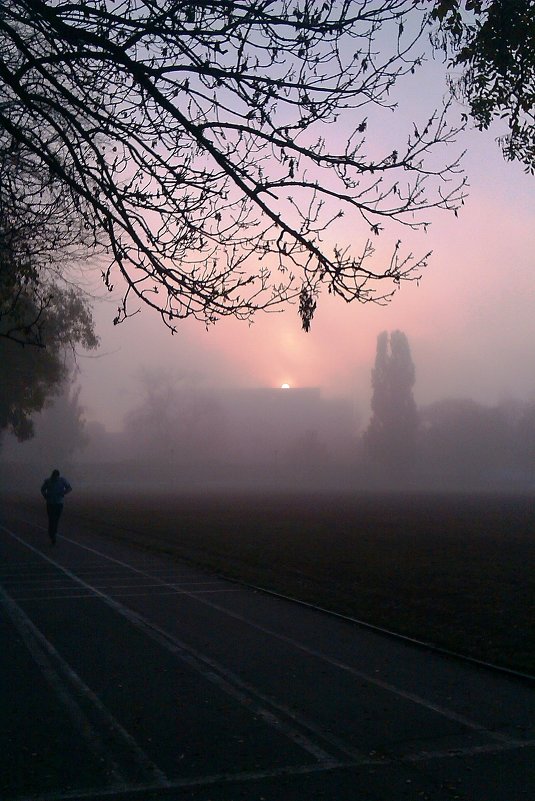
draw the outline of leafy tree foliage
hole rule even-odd
[[[487,129],[495,118],[507,118],[509,133],[500,139],[505,159],[522,161],[530,173],[535,173],[535,2],[531,0],[462,0],[437,0],[432,16],[441,22],[441,30],[446,35],[442,45],[450,51],[452,66],[464,68],[463,76],[453,89],[468,103],[471,114],[480,129]]]
[[[380,462],[397,470],[402,467],[410,467],[415,454],[416,440],[419,422],[418,412],[413,395],[413,388],[415,381],[415,370],[407,337],[402,331],[393,331],[389,336],[387,332],[382,332],[378,337],[375,363],[372,373],[372,416],[367,430],[364,436],[364,441],[368,455]]]
[[[399,135],[399,142],[380,153],[372,138],[371,156],[364,145],[373,112],[396,107],[390,96],[398,79],[416,70],[421,60],[420,43],[427,29],[429,4],[412,0],[328,1],[319,0],[207,0],[201,3],[146,0],[86,0],[81,4],[53,0],[3,0],[0,10],[0,151],[36,164],[46,192],[26,195],[30,208],[39,213],[42,203],[63,203],[78,213],[88,238],[107,246],[109,259],[102,276],[110,289],[117,279],[126,290],[115,320],[119,323],[143,302],[157,310],[172,331],[176,320],[191,315],[208,323],[229,314],[248,320],[255,311],[297,301],[305,330],[309,328],[321,286],[348,301],[385,301],[403,280],[416,280],[427,259],[401,253],[398,245],[382,264],[370,241],[390,219],[411,228],[426,225],[429,208],[456,209],[464,197],[457,162],[440,155],[459,130],[448,125],[443,108]],[[327,238],[324,231],[346,214],[345,240],[334,245],[335,231]],[[358,226],[366,233],[356,250],[351,243]],[[391,40],[390,53],[382,46]]]
[[[38,308],[32,295],[22,289],[17,306],[16,322],[1,303],[0,308],[0,382],[2,389],[0,396],[0,433],[6,430],[11,432],[21,441],[33,437],[34,427],[31,416],[43,409],[48,399],[61,390],[62,385],[69,373],[69,352],[77,346],[87,349],[96,348],[98,343],[89,306],[86,300],[79,291],[72,288],[61,288],[50,285],[46,308]],[[47,346],[40,348],[18,342],[12,336],[13,327],[17,325],[22,333],[33,325],[38,318],[40,334]]]
[[[5,437],[3,444],[3,455],[6,460],[25,461],[34,465],[42,464],[47,470],[52,462],[67,469],[76,453],[83,450],[88,443],[83,407],[80,402],[80,387],[75,385],[77,369],[70,371],[58,387],[57,392],[53,397],[49,396],[40,412],[32,414],[31,422],[34,427],[34,436],[21,446],[13,437]]]

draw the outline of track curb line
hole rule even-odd
[[[181,561],[191,564],[225,580],[240,586],[260,592],[267,595],[312,609],[325,615],[337,618],[379,634],[413,645],[419,648],[505,676],[530,684],[535,685],[535,675],[529,674],[472,657],[444,648],[433,643],[420,640],[370,623],[314,604],[258,585],[251,584],[213,569],[195,558],[172,550],[170,552],[155,547],[151,547],[151,543],[137,541],[111,534],[100,534],[105,538],[129,544],[140,549],[164,556],[170,556]]]
[[[535,676],[459,653],[397,632],[316,605],[312,603],[272,590],[235,579],[221,574],[215,574],[228,581],[253,590],[312,609],[326,615],[340,619],[358,626],[384,635],[432,652],[443,655],[456,660],[469,663],[475,666],[508,676],[535,685]]]

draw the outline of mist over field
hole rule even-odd
[[[101,346],[96,354],[78,354],[75,381],[53,405],[34,417],[36,438],[22,443],[5,434],[0,455],[3,485],[35,491],[52,468],[58,465],[80,489],[154,488],[201,492],[224,489],[287,490],[429,489],[533,492],[535,463],[535,392],[534,351],[535,244],[533,179],[515,165],[504,163],[492,137],[473,131],[467,165],[473,187],[459,219],[438,216],[420,248],[433,246],[433,257],[420,283],[403,287],[386,307],[346,305],[324,296],[309,334],[303,332],[293,306],[281,314],[258,316],[252,326],[226,319],[208,329],[186,320],[173,337],[147,309],[117,327],[112,324],[113,305],[108,296],[95,301],[94,309]],[[373,373],[381,331],[405,333],[415,374],[403,391],[414,413],[409,424],[395,413],[402,399],[393,397],[390,433],[382,444],[365,445],[373,414]],[[392,441],[408,427],[413,429],[414,441],[402,459]]]
[[[535,438],[535,402],[511,398],[490,405],[467,398],[446,398],[418,406],[412,388],[414,369],[407,337],[401,332],[383,333],[378,340],[389,346],[396,336],[407,346],[406,352],[385,351],[387,361],[382,365],[379,343],[373,375],[372,410],[365,416],[356,399],[327,397],[320,388],[295,387],[214,389],[170,372],[155,368],[140,373],[138,403],[125,412],[120,429],[110,431],[102,421],[86,419],[79,389],[70,389],[36,419],[35,437],[23,444],[8,436],[3,442],[2,486],[33,494],[53,466],[59,465],[80,492],[142,492],[299,491],[338,492],[420,490],[530,493],[534,490]],[[408,359],[403,376],[403,360]],[[387,378],[381,383],[382,370]]]
[[[413,489],[533,492],[535,480],[535,261],[535,197],[533,179],[518,162],[506,162],[495,140],[504,130],[499,122],[483,133],[472,125],[445,149],[452,162],[465,151],[462,163],[470,185],[458,216],[443,210],[429,209],[429,226],[419,230],[392,222],[373,241],[378,265],[398,239],[416,258],[433,251],[420,280],[402,285],[387,305],[349,303],[323,292],[309,333],[303,332],[297,308],[289,304],[282,313],[258,314],[251,325],[228,317],[207,328],[193,319],[178,322],[174,337],[150,308],[133,307],[129,320],[113,325],[124,287],[118,275],[112,292],[103,290],[98,257],[85,266],[79,279],[91,296],[100,348],[95,352],[77,352],[74,382],[44,411],[33,416],[36,438],[20,443],[6,432],[0,444],[0,472],[3,486],[35,492],[54,466],[68,474],[77,490],[161,489],[206,491],[228,489],[355,491],[361,489]],[[417,79],[407,75],[396,88],[396,124],[388,109],[372,109],[381,136],[368,143],[371,153],[388,147],[441,104],[447,91],[444,66],[435,55],[425,61]],[[387,402],[375,400],[372,374],[376,366],[378,335],[398,331],[406,335],[412,368]],[[358,249],[371,233],[362,220],[346,215],[325,238],[345,237]],[[335,144],[346,135],[343,119],[328,131]],[[464,108],[456,102],[450,115],[459,116]]]

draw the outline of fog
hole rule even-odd
[[[171,368],[154,366],[139,371],[131,386],[136,387],[134,406],[125,407],[120,428],[110,430],[102,420],[89,419],[81,401],[83,385],[71,388],[35,419],[35,438],[21,444],[9,437],[4,438],[1,465],[3,487],[32,493],[54,464],[61,468],[82,493],[148,492],[199,493],[228,491],[283,492],[436,491],[533,492],[535,488],[535,401],[511,396],[493,404],[481,402],[467,396],[445,397],[424,405],[417,403],[413,389],[396,393],[390,406],[377,415],[380,399],[373,402],[374,413],[365,415],[355,397],[330,397],[319,387],[209,387],[199,375],[174,372]]]
[[[534,344],[535,340],[535,293],[535,196],[532,177],[525,174],[519,165],[504,162],[492,135],[471,131],[460,144],[468,148],[465,164],[470,181],[470,195],[458,218],[437,211],[427,234],[402,233],[405,246],[420,254],[432,248],[433,254],[419,284],[403,285],[387,307],[350,305],[326,295],[321,297],[311,331],[306,335],[301,329],[296,307],[289,307],[281,314],[258,315],[252,326],[232,320],[223,320],[207,330],[192,320],[180,324],[177,336],[171,336],[157,317],[145,310],[119,327],[112,326],[114,300],[103,299],[95,308],[102,345],[98,358],[80,358],[82,397],[87,419],[102,422],[109,431],[120,431],[125,414],[139,402],[139,371],[157,366],[189,379],[190,383],[218,393],[240,388],[276,388],[287,382],[293,388],[319,387],[324,398],[341,398],[358,407],[363,424],[369,414],[370,376],[379,331],[402,329],[409,339],[416,368],[415,399],[420,406],[449,397],[467,397],[491,406],[510,397],[528,401],[535,398]]]
[[[533,490],[535,458],[529,416],[535,397],[535,264],[535,200],[532,180],[517,165],[504,163],[492,136],[473,132],[467,138],[471,194],[459,218],[438,214],[423,243],[410,243],[417,250],[433,247],[433,255],[419,285],[404,285],[387,307],[348,305],[323,296],[310,333],[302,332],[295,307],[278,314],[260,315],[252,326],[226,319],[207,330],[193,321],[183,322],[174,337],[146,310],[119,326],[113,327],[114,298],[99,298],[94,305],[101,346],[96,356],[78,355],[77,387],[87,443],[69,453],[62,450],[62,423],[54,436],[39,436],[39,415],[34,442],[19,444],[5,437],[1,457],[4,484],[17,476],[16,485],[34,484],[58,464],[82,487],[152,486],[179,491],[231,488],[356,490],[361,487],[416,487]],[[378,333],[400,329],[408,336],[416,375],[413,393],[425,431],[431,406],[444,404],[457,423],[443,415],[442,430],[426,443],[426,462],[413,472],[371,469],[363,462],[361,439],[370,419],[371,377]],[[488,447],[475,443],[469,476],[455,452],[475,425]],[[31,469],[28,477],[19,478],[23,463]],[[501,459],[491,458],[488,450],[500,452]],[[438,452],[430,456],[431,441]]]
[[[113,323],[119,295],[106,295],[90,271],[84,279],[96,298],[94,309],[101,346],[97,355],[78,354],[79,411],[84,423],[84,441],[66,449],[61,414],[55,429],[46,423],[47,411],[36,418],[36,440],[20,444],[5,436],[0,457],[3,482],[34,486],[53,466],[68,471],[80,488],[159,487],[176,491],[226,488],[344,490],[409,486],[415,488],[533,490],[535,462],[533,407],[535,403],[535,196],[532,179],[518,164],[505,162],[495,141],[501,130],[468,131],[453,149],[466,151],[464,165],[470,182],[469,195],[459,216],[436,211],[427,233],[395,230],[387,234],[386,247],[398,237],[417,255],[434,251],[420,282],[402,286],[388,306],[349,304],[326,295],[321,297],[311,331],[303,333],[295,306],[279,314],[259,314],[252,326],[228,318],[207,329],[191,320],[180,323],[174,337],[147,308],[117,327]],[[402,330],[409,340],[416,377],[413,394],[419,415],[418,449],[408,466],[380,464],[363,451],[362,440],[370,419],[371,375],[379,332]],[[408,115],[420,113],[428,90],[442,95],[444,88],[421,83],[411,85],[404,99]],[[462,451],[469,439],[471,451],[466,459]]]

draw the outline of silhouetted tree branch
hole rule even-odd
[[[46,347],[45,329],[50,312],[56,305],[55,299],[69,288],[69,274],[71,265],[93,252],[98,240],[85,229],[78,213],[61,185],[51,186],[48,173],[38,159],[32,158],[20,148],[6,146],[5,138],[0,131],[0,337],[11,339],[20,344]]]
[[[454,141],[459,128],[448,125],[443,109],[399,137],[399,146],[371,156],[364,149],[371,110],[396,107],[390,95],[398,79],[413,72],[422,60],[417,48],[427,27],[429,4],[407,0],[343,1],[329,4],[318,0],[207,0],[203,3],[144,0],[86,0],[82,3],[53,0],[5,0],[0,10],[0,119],[3,147],[35,160],[47,174],[47,191],[67,199],[95,240],[104,237],[110,259],[102,275],[110,290],[119,274],[127,287],[115,321],[123,321],[131,312],[131,299],[140,300],[157,310],[173,331],[176,319],[192,316],[209,323],[226,314],[248,320],[257,309],[270,309],[298,299],[304,327],[308,330],[321,286],[347,300],[384,302],[402,281],[416,279],[426,260],[396,253],[386,264],[379,264],[369,243],[355,253],[352,245],[360,227],[377,235],[389,219],[411,228],[427,225],[425,214],[433,207],[455,210],[464,198],[457,160],[446,161],[440,149]],[[345,214],[349,232],[344,243],[334,246],[324,232]]]

